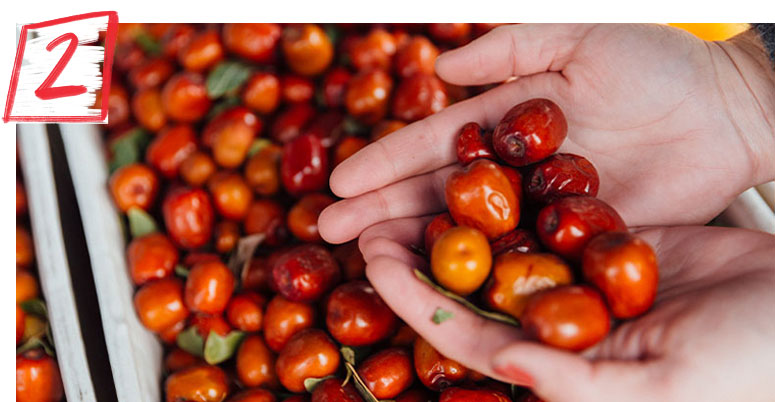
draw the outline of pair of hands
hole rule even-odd
[[[331,176],[331,189],[344,199],[322,212],[319,223],[322,236],[335,244],[359,237],[370,281],[391,308],[443,354],[491,377],[532,387],[539,396],[552,401],[647,400],[771,400],[774,393],[768,386],[775,368],[775,237],[745,230],[700,227],[669,227],[707,222],[747,187],[775,178],[775,73],[752,32],[725,43],[708,43],[669,27],[653,25],[525,25],[501,27],[468,45],[440,56],[436,71],[443,80],[460,85],[481,85],[519,77],[479,96],[460,102],[371,144],[336,168]],[[646,315],[618,326],[606,340],[579,355],[525,341],[521,330],[480,318],[414,279],[412,268],[426,263],[407,249],[410,244],[419,245],[429,216],[444,209],[444,181],[456,166],[455,143],[460,126],[471,120],[492,128],[511,106],[537,96],[552,99],[566,112],[570,134],[559,151],[581,154],[594,162],[602,181],[599,196],[618,210],[629,225],[643,228],[638,234],[653,246],[659,258],[661,279],[656,304]],[[454,318],[436,326],[430,319],[437,306],[454,313]]]

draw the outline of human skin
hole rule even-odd
[[[599,171],[601,185],[598,197],[611,204],[631,227],[706,223],[749,186],[775,179],[775,86],[775,72],[754,32],[749,31],[727,42],[706,42],[678,29],[658,25],[526,24],[499,28],[463,47],[446,53],[437,59],[436,71],[441,78],[456,85],[480,85],[520,77],[478,96],[453,105],[425,119],[412,124],[368,146],[339,165],[331,174],[331,189],[344,200],[329,207],[320,216],[320,233],[327,242],[339,243],[355,238],[366,228],[384,220],[425,215],[445,209],[443,193],[445,178],[456,169],[456,138],[461,127],[470,120],[492,129],[511,106],[533,98],[546,97],[558,103],[568,119],[568,137],[559,150],[587,157]]]
[[[477,85],[521,77],[479,96],[456,104],[368,146],[336,168],[331,177],[331,189],[344,199],[321,213],[320,234],[329,242],[343,242],[359,235],[369,279],[391,309],[442,353],[482,373],[504,381],[530,386],[542,398],[553,401],[644,400],[764,401],[771,398],[770,375],[775,369],[775,324],[770,307],[775,304],[775,238],[766,234],[738,229],[669,226],[706,223],[747,187],[774,179],[775,72],[755,34],[749,31],[727,42],[705,42],[670,27],[650,25],[525,25],[499,28],[463,48],[447,53],[437,61],[437,74],[451,83]],[[559,151],[579,154],[593,161],[600,174],[600,198],[614,206],[630,226],[653,226],[637,233],[655,249],[660,267],[660,283],[655,306],[645,315],[617,326],[604,341],[578,355],[526,341],[521,330],[479,317],[416,280],[411,269],[428,263],[410,251],[409,246],[423,244],[423,230],[432,213],[444,210],[444,181],[455,167],[455,141],[459,128],[471,120],[492,128],[510,106],[535,97],[547,97],[562,106],[569,123],[569,136]],[[454,313],[454,318],[436,326],[430,318],[437,307]]]
[[[647,229],[637,234],[655,249],[660,266],[660,284],[655,304],[644,316],[620,324],[602,342],[579,354],[559,350],[526,340],[526,335],[519,329],[480,317],[415,279],[412,269],[428,263],[408,249],[408,244],[421,244],[426,218],[403,218],[378,224],[366,230],[359,240],[367,263],[367,276],[391,309],[443,354],[477,371],[503,381],[529,386],[545,400],[582,402],[606,400],[647,401],[685,400],[726,401],[730,400],[767,401],[771,399],[771,374],[775,368],[775,319],[770,308],[775,304],[775,238],[768,234],[740,229],[695,226]],[[437,325],[430,320],[437,307],[451,312],[454,318]]]

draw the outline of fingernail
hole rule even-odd
[[[521,369],[515,366],[510,364],[504,365],[498,365],[494,366],[494,371],[498,374],[506,378],[515,384],[530,388],[534,387],[534,381],[532,377],[528,373]]]

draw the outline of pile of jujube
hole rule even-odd
[[[316,226],[320,212],[336,199],[328,187],[330,170],[366,145],[450,105],[488,89],[445,85],[434,73],[435,57],[442,51],[463,44],[493,28],[487,24],[228,24],[122,24],[119,28],[109,98],[110,109],[106,135],[111,176],[107,184],[118,210],[125,214],[130,236],[126,249],[128,274],[135,286],[134,305],[139,321],[164,344],[163,399],[168,402],[351,402],[385,400],[400,402],[508,402],[510,388],[442,355],[404,323],[389,308],[364,277],[365,263],[355,241],[336,246],[325,244]],[[264,239],[252,252],[240,252],[255,238]]]
[[[596,197],[599,186],[599,175],[591,162],[579,155],[556,152],[567,136],[567,120],[558,105],[548,99],[532,99],[511,108],[493,130],[489,132],[473,122],[463,126],[457,141],[457,157],[464,169],[451,174],[444,185],[448,212],[435,216],[425,230],[425,246],[430,255],[431,272],[438,283],[449,291],[473,301],[480,300],[487,309],[516,318],[529,336],[547,345],[574,351],[584,350],[604,339],[610,330],[612,319],[629,319],[645,313],[655,301],[658,279],[658,268],[655,253],[645,241],[628,232],[626,224],[614,208]]]

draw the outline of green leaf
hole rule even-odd
[[[159,55],[163,51],[161,44],[155,39],[150,35],[144,32],[140,32],[135,38],[135,41],[143,50],[146,54],[153,56]]]
[[[135,128],[123,134],[110,143],[109,147],[112,156],[109,162],[109,168],[111,173],[120,168],[129,164],[141,161],[146,147],[150,141],[151,137],[146,131],[141,128]]]
[[[464,298],[443,288],[435,283],[418,269],[414,269],[414,273],[417,278],[431,287],[439,293],[461,304],[478,315],[488,319],[519,327],[520,323],[512,317],[504,314],[488,311],[480,308]]]
[[[20,303],[19,305],[25,313],[32,314],[43,318],[47,318],[47,308],[45,302],[40,299],[32,299]]]
[[[341,37],[341,31],[339,27],[335,24],[325,24],[323,28],[331,43],[335,46],[339,41]]]
[[[312,393],[317,386],[321,383],[329,379],[334,378],[336,378],[332,375],[330,375],[325,377],[319,378],[306,378],[304,381],[304,386],[306,390],[308,393]]]
[[[345,133],[352,134],[357,134],[366,130],[367,127],[353,117],[347,116],[342,123],[342,127]]]
[[[236,93],[239,88],[247,81],[252,71],[250,66],[241,62],[233,61],[225,61],[218,64],[209,74],[206,81],[206,86],[208,94],[211,99],[216,99],[228,93]]]
[[[199,334],[196,327],[192,326],[178,334],[176,341],[178,346],[182,349],[196,356],[202,357],[204,349],[204,339]]]
[[[255,139],[248,149],[247,156],[251,157],[259,152],[267,146],[272,144],[271,140],[263,138]]]
[[[127,212],[128,219],[130,228],[130,232],[133,238],[140,237],[152,233],[157,232],[158,228],[154,218],[149,215],[146,211],[137,207],[131,207]]]
[[[326,108],[327,106],[326,104],[324,92],[322,88],[318,88],[315,92],[315,97],[314,95],[315,100],[315,104],[320,108]]]
[[[442,323],[445,321],[454,317],[454,313],[444,310],[441,308],[437,308],[434,313],[432,320],[437,325]]]
[[[221,336],[212,330],[208,336],[204,346],[204,359],[208,364],[215,365],[227,360],[233,356],[246,334],[241,331],[232,331],[225,336]]]
[[[264,234],[259,233],[240,238],[235,248],[235,250],[228,261],[227,265],[237,278],[241,277],[241,273],[249,264],[259,244],[261,244],[265,238]]]
[[[42,348],[47,355],[51,356],[55,356],[53,349],[51,347],[43,338],[37,336],[29,339],[23,344],[16,348],[16,354],[18,355],[30,350],[38,348]]]
[[[174,269],[174,273],[178,276],[182,278],[187,278],[189,274],[189,269],[183,265],[181,264],[177,264]]]
[[[217,116],[221,113],[235,106],[237,106],[242,102],[238,96],[226,96],[212,107],[206,116],[206,120],[210,120]]]

